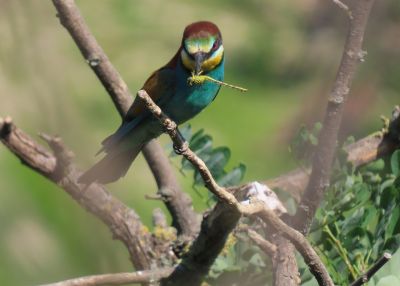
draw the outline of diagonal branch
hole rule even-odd
[[[44,176],[46,178],[58,185],[82,207],[94,215],[105,223],[113,234],[113,237],[123,242],[128,249],[132,261],[136,269],[145,269],[150,268],[151,263],[150,258],[152,257],[151,236],[141,222],[138,215],[134,211],[112,196],[103,186],[96,184],[92,184],[86,188],[76,182],[81,173],[70,163],[70,151],[66,150],[59,138],[53,138],[46,135],[42,135],[53,150],[55,155],[50,153],[13,124],[12,120],[9,117],[4,120],[0,118],[0,139],[2,143],[20,159],[23,164]]]
[[[378,260],[372,267],[359,278],[353,282],[350,286],[359,286],[364,284],[368,282],[376,273],[377,272],[392,258],[392,255],[389,253],[385,252],[383,256],[380,258]]]
[[[124,117],[132,102],[132,96],[126,84],[118,72],[114,67],[86,24],[74,0],[51,0],[57,10],[61,24],[66,28],[77,45],[86,61],[95,73],[110,96],[121,117]],[[192,236],[198,232],[199,224],[196,213],[193,211],[191,198],[184,194],[174,174],[174,171],[167,158],[164,152],[160,152],[161,147],[157,140],[153,140],[144,146],[142,151],[154,175],[159,187],[159,191],[165,199],[164,201],[174,220],[173,224],[181,234]]]
[[[321,202],[323,195],[329,184],[333,160],[334,158],[337,145],[337,137],[342,119],[345,103],[349,94],[350,88],[358,63],[363,61],[365,53],[362,49],[363,38],[369,16],[374,0],[364,0],[362,1],[356,1],[352,10],[353,19],[350,20],[350,25],[341,61],[333,88],[329,98],[324,121],[319,137],[319,143],[313,158],[312,167],[312,171],[308,185],[302,197],[296,216],[294,217],[292,225],[297,229],[304,233],[308,233],[312,221],[316,210]]]
[[[187,142],[183,141],[177,128],[176,123],[166,116],[145,91],[141,90],[137,94],[145,103],[149,111],[158,119],[165,129],[173,142],[176,148],[200,173],[208,190],[214,194],[219,201],[214,210],[220,207],[230,209],[234,215],[238,218],[235,225],[242,214],[248,216],[258,216],[268,224],[291,241],[302,255],[305,261],[316,278],[320,285],[334,285],[325,267],[312,247],[303,235],[283,222],[278,216],[261,201],[257,201],[248,205],[242,204],[236,199],[234,193],[238,188],[231,190],[231,192],[217,184],[211,173],[205,164],[189,147]],[[192,285],[200,285],[204,275],[208,272],[208,268],[201,270],[202,275],[199,275],[197,269],[192,269],[187,267],[185,258],[182,263],[177,266],[171,276],[164,280],[162,285],[187,285],[191,274],[196,275],[194,281],[190,281]],[[205,244],[201,233],[196,240],[189,251],[188,257],[190,258],[192,252],[196,252],[199,243],[205,250],[205,246],[210,248],[210,244]],[[208,222],[204,219],[203,224]],[[214,257],[215,260],[218,253]]]

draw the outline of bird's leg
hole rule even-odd
[[[185,139],[179,130],[180,129],[176,129],[176,137],[178,142],[179,140],[179,144],[174,143],[173,146],[173,148],[175,152],[177,155],[181,155],[188,149],[189,145],[189,144]]]

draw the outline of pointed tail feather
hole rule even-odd
[[[121,152],[117,154],[113,152],[108,153],[107,155],[79,177],[78,182],[87,185],[91,183],[96,182],[103,184],[107,184],[115,181],[124,176],[127,172],[132,163],[139,153],[142,147],[143,146],[138,146],[138,147]]]

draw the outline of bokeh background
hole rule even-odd
[[[151,72],[166,63],[178,48],[184,27],[193,21],[206,19],[216,22],[222,31],[226,53],[226,81],[249,88],[246,94],[224,88],[211,106],[191,122],[193,129],[204,128],[214,139],[214,146],[227,145],[232,150],[231,167],[243,162],[248,167],[244,181],[265,179],[289,170],[297,165],[288,150],[289,143],[302,124],[310,126],[323,115],[326,99],[338,66],[346,33],[347,17],[332,1],[307,0],[289,1],[234,0],[204,1],[180,0],[116,0],[112,1],[80,0],[78,4],[89,26],[108,55],[133,91],[137,91]],[[101,141],[119,125],[119,117],[106,93],[84,61],[68,34],[59,23],[51,1],[23,0],[0,0],[0,116],[10,115],[18,126],[36,138],[38,132],[60,135],[76,155],[76,163],[85,169],[95,161],[94,155]],[[80,208],[62,191],[22,165],[6,148],[0,145],[0,285],[31,285],[91,274],[132,270],[128,255],[121,243],[112,240],[107,228]],[[353,135],[358,138],[381,128],[380,114],[389,115],[394,105],[399,103],[400,81],[400,2],[396,0],[376,1],[366,34],[365,45],[368,54],[357,74],[345,116],[341,138]],[[156,193],[156,185],[141,155],[135,162],[127,177],[108,187],[113,194],[134,208],[149,226],[152,209],[163,206],[160,202],[146,200],[143,195]],[[177,169],[177,176],[195,201],[195,207],[199,210],[205,207],[204,200],[191,189],[191,174],[181,175]],[[167,145],[168,139],[162,136],[162,144]]]

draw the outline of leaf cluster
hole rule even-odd
[[[384,252],[394,253],[400,247],[400,150],[396,150],[390,158],[378,160],[358,170],[347,165],[337,166],[330,188],[327,192],[324,202],[318,210],[315,219],[309,238],[324,262],[337,285],[348,285],[373,265]],[[302,277],[305,282],[312,277],[306,270]]]
[[[205,163],[219,185],[225,187],[238,185],[245,175],[246,170],[246,166],[242,163],[228,171],[227,169],[227,165],[231,157],[231,152],[229,148],[225,146],[213,147],[213,138],[202,129],[195,132],[193,132],[190,125],[187,125],[180,129],[180,130],[184,138],[189,142],[189,146]],[[193,171],[193,185],[194,187],[203,185],[203,180],[198,170],[194,168],[190,162],[183,157],[181,161],[180,169],[183,173],[187,171]],[[171,156],[175,156],[175,152],[171,151]],[[171,150],[172,146],[170,146]]]

